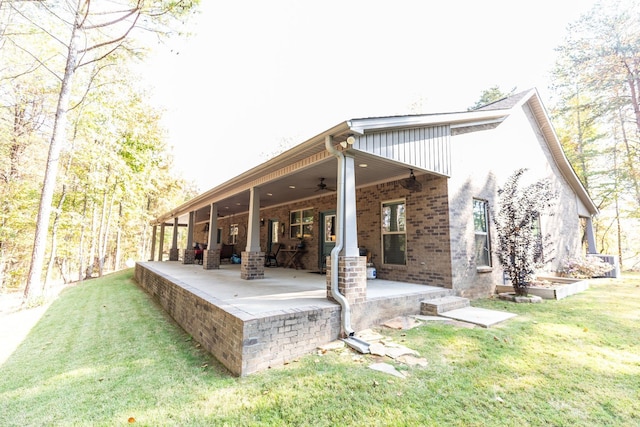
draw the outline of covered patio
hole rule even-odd
[[[217,269],[207,270],[198,265],[178,262],[145,262],[136,264],[135,277],[139,285],[144,289],[197,341],[235,375],[241,376],[286,363],[340,337],[341,329],[341,306],[327,298],[328,290],[327,276],[309,271],[280,268],[265,268],[264,279],[257,281],[246,281],[239,276],[240,265],[224,264]],[[420,313],[421,301],[452,295],[452,290],[439,287],[376,279],[367,281],[365,301],[354,305],[352,322],[358,330],[370,328],[394,317]]]

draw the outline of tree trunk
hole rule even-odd
[[[84,279],[85,271],[85,254],[84,247],[85,243],[86,227],[87,198],[86,191],[85,193],[83,203],[82,213],[81,218],[81,225],[78,248],[78,281],[82,281]]]
[[[48,231],[50,215],[52,209],[51,205],[55,188],[58,165],[61,150],[66,138],[66,131],[68,108],[70,102],[72,81],[76,70],[78,52],[77,43],[77,30],[80,19],[80,10],[78,10],[71,34],[64,74],[61,85],[53,127],[42,190],[36,223],[36,227],[30,267],[24,294],[25,301],[40,296],[44,291],[42,284],[42,271],[46,247],[45,238]]]
[[[97,208],[95,202],[92,202],[92,217],[90,242],[90,246],[88,259],[88,263],[85,278],[89,279],[93,277],[96,255],[96,243],[98,239],[96,231],[97,225]]]
[[[45,280],[43,285],[43,289],[46,289],[51,279],[51,273],[53,269],[54,263],[57,253],[57,235],[58,227],[62,210],[66,196],[66,187],[64,184],[62,188],[62,193],[56,209],[52,227],[51,232],[51,245],[48,263],[45,276]]]
[[[98,241],[97,245],[98,251],[98,277],[102,277],[103,273],[103,267],[105,252],[104,253],[103,237],[106,233],[104,229],[106,228],[107,194],[106,183],[103,192],[102,201],[100,222],[98,230]]]
[[[121,266],[121,238],[122,218],[123,212],[122,214],[123,207],[121,201],[119,204],[118,219],[116,235],[116,244],[114,262],[114,271],[118,271]]]

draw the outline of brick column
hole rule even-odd
[[[179,259],[179,249],[177,248],[171,248],[169,252],[169,261],[178,261]]]
[[[203,254],[203,269],[219,269],[220,265],[220,250],[218,247],[217,249],[205,250]]]
[[[184,251],[183,264],[194,264],[195,262],[195,250],[189,249],[185,249]]]
[[[364,303],[366,300],[367,281],[366,276],[366,256],[346,257],[340,255],[338,269],[338,290],[346,299],[349,304],[355,304]],[[327,263],[326,283],[327,287],[327,298],[332,301],[336,301],[331,294],[331,257],[327,256]]]
[[[260,251],[258,252],[253,252],[243,251],[241,254],[241,278],[246,280],[263,279],[264,277],[264,263],[265,253]]]

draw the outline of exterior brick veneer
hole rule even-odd
[[[251,252],[243,251],[241,254],[241,278],[246,280],[263,279],[264,277],[264,266],[265,252]]]
[[[220,265],[220,249],[205,250],[203,253],[203,269],[219,269]]]
[[[137,263],[135,269],[135,280],[177,323],[230,371],[233,375],[242,376],[280,365],[313,351],[320,345],[330,342],[338,338],[340,331],[340,305],[324,308],[312,307],[278,310],[262,314],[258,316],[248,314],[176,279],[165,276],[149,263]]]
[[[183,264],[194,264],[195,262],[195,250],[187,249],[184,251]]]
[[[169,251],[169,261],[178,261],[179,259],[179,249],[175,248],[171,248]]]
[[[449,239],[458,234],[450,233],[448,187],[446,177],[423,175],[416,178],[424,185],[421,192],[409,192],[400,186],[399,182],[391,182],[358,189],[356,193],[357,203],[358,245],[370,252],[370,261],[376,266],[378,278],[413,283],[454,288],[451,270],[451,248]],[[405,199],[407,208],[407,265],[384,265],[381,250],[381,203],[384,201]],[[314,207],[314,221],[320,221],[320,213],[335,209],[337,199],[333,194],[319,197],[310,201],[298,202],[283,206],[261,210],[261,217],[279,219],[281,223],[288,224],[290,211]],[[318,235],[306,238],[306,248],[300,259],[305,268],[312,270],[320,270]],[[243,224],[248,220],[246,215],[237,215],[233,218],[218,218],[218,226],[222,231],[221,239],[228,242],[228,230],[231,223]],[[277,240],[287,248],[300,242],[296,239],[291,239],[288,227],[283,235]],[[260,227],[260,242],[267,242],[268,227]],[[240,234],[235,247],[245,247],[247,240]],[[279,261],[284,262],[284,254],[280,254]],[[322,225],[314,225],[315,229]]]
[[[349,304],[359,304],[366,301],[367,284],[366,273],[366,257],[362,256],[350,257],[346,257],[340,256],[338,260],[338,290],[345,298]],[[328,300],[337,301],[332,297],[331,290],[331,257],[327,257],[327,271],[326,275],[327,293]]]

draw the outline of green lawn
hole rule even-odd
[[[386,359],[408,375],[404,380],[368,369],[370,363],[382,360],[344,350],[306,356],[286,366],[242,378],[232,377],[172,321],[133,283],[131,270],[74,286],[63,292],[13,355],[0,368],[0,426],[83,425],[134,425],[323,426],[535,426],[640,426],[640,276],[626,276],[624,280],[594,280],[589,290],[562,300],[529,305],[490,300],[475,301],[473,305],[518,313],[517,317],[490,329],[470,328],[434,323],[406,331],[383,330],[379,332],[417,351],[430,362],[427,367],[409,367]]]

